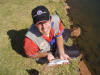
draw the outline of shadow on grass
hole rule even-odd
[[[25,33],[26,33],[28,29],[24,29],[20,30],[16,31],[18,30],[9,30],[7,33],[9,37],[11,40],[11,45],[13,49],[14,50],[19,54],[23,56],[24,57],[26,57],[26,55],[25,55],[23,47],[24,43]]]
[[[29,69],[31,70],[26,69],[26,70],[29,74],[30,75],[38,75],[39,73],[40,72],[35,69]]]

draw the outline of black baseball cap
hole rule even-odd
[[[32,10],[32,16],[34,24],[38,23],[36,22],[44,21],[48,21],[50,18],[50,13],[48,9],[44,6],[40,5],[42,6],[38,6]]]

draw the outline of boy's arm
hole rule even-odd
[[[58,37],[56,37],[57,46],[59,54],[59,56],[61,59],[70,60],[72,59],[66,54],[65,55],[64,48],[64,43],[62,35]]]
[[[47,57],[47,58],[49,62],[53,60],[54,59],[55,59],[53,55],[51,53],[43,52],[40,52],[36,53],[36,55],[32,56],[29,57],[36,59],[37,58]]]
[[[28,57],[34,58],[38,58],[47,57],[48,53],[46,52],[37,52],[35,55],[31,56]]]

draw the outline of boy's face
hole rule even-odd
[[[36,26],[40,32],[40,33],[44,35],[48,35],[51,29],[51,21],[49,20],[47,21],[42,21],[35,24]]]

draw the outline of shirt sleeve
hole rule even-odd
[[[26,37],[24,40],[24,49],[27,56],[33,56],[39,51],[39,47],[30,39]]]
[[[64,32],[63,25],[62,27],[61,21],[60,19],[59,26],[59,31],[56,35],[56,37],[60,37]]]

